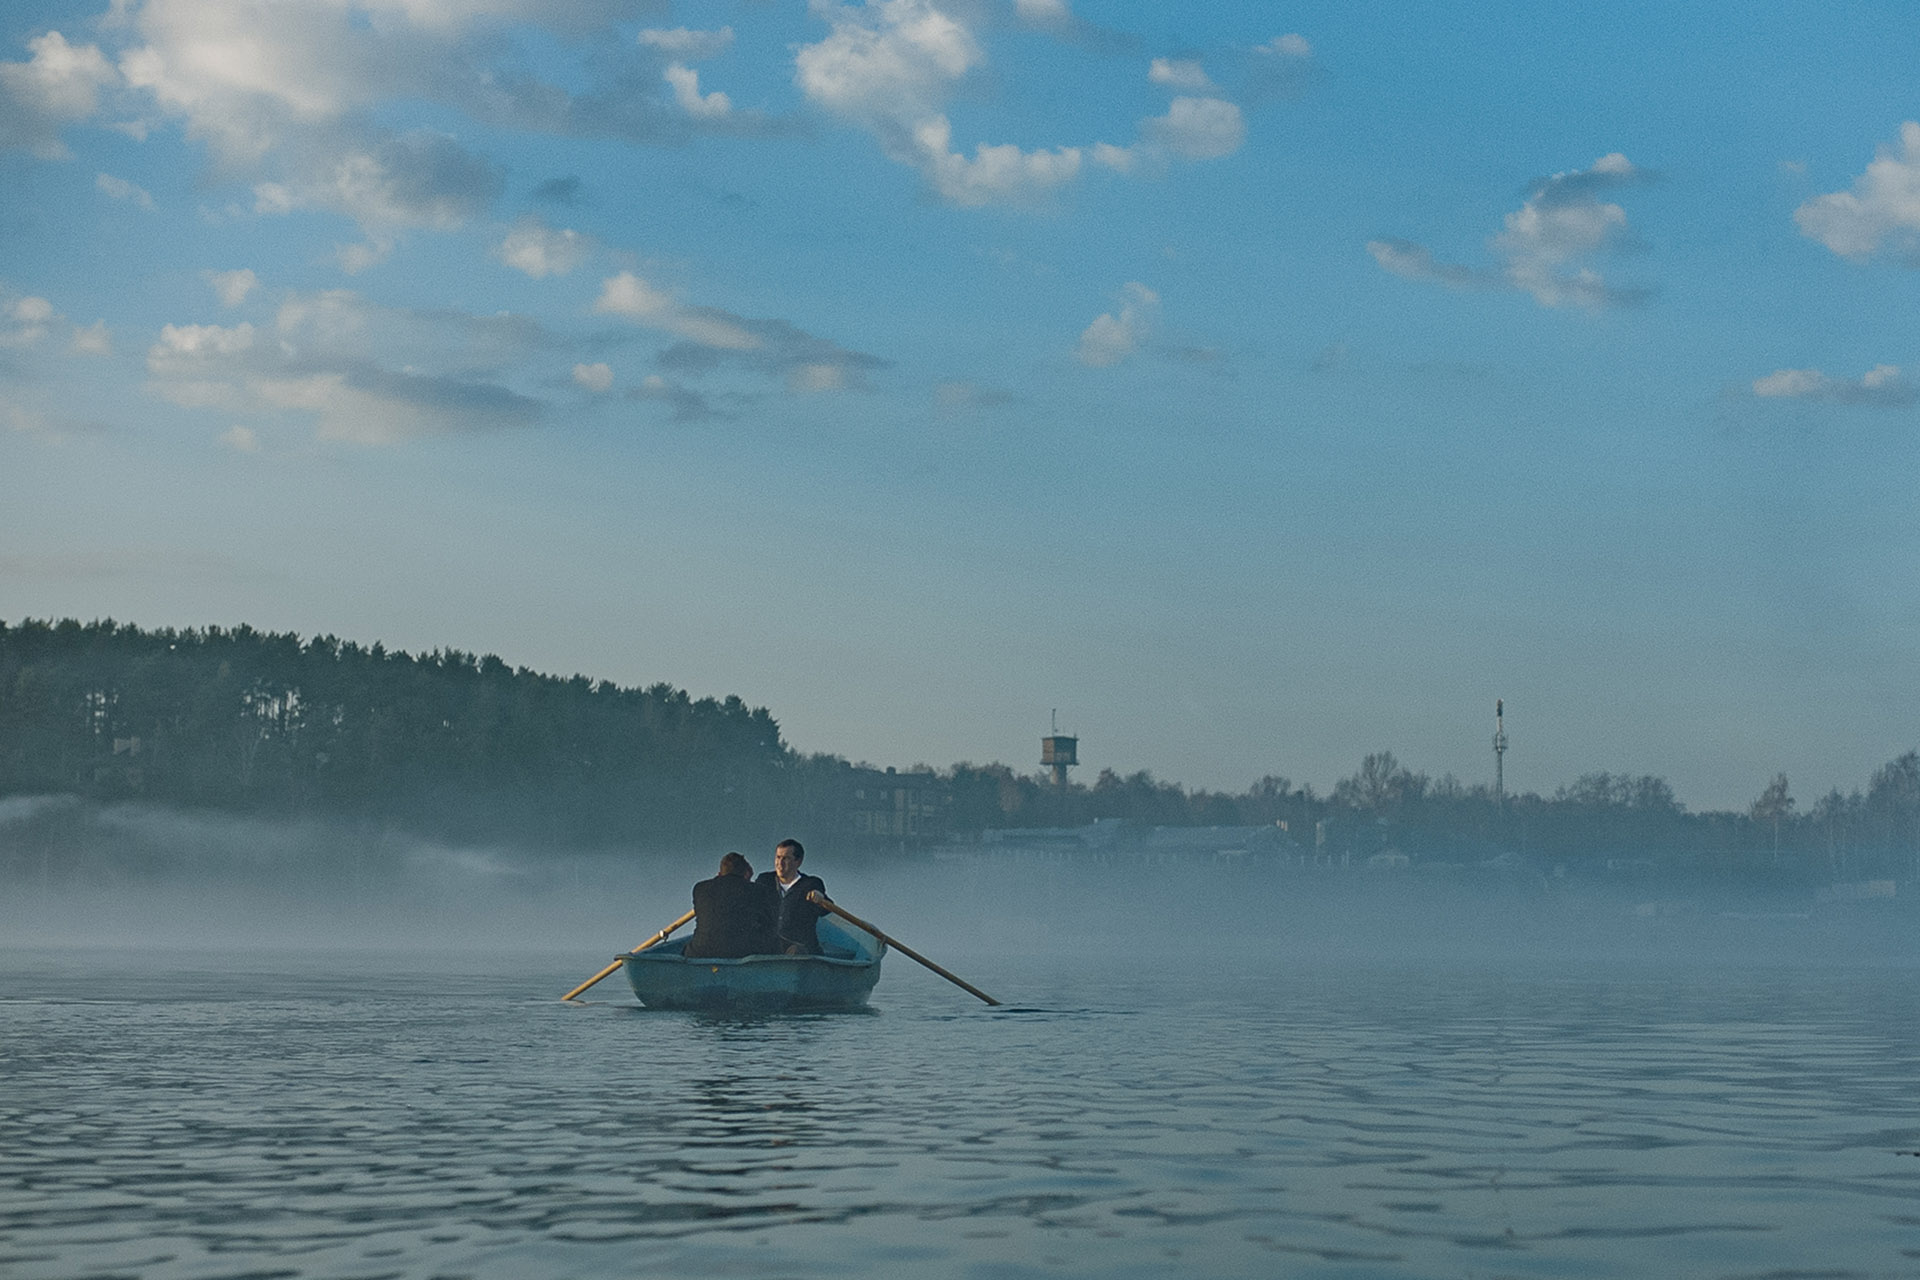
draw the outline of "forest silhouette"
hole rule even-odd
[[[434,837],[563,849],[655,849],[760,843],[803,829],[846,847],[905,853],[938,841],[1022,828],[1071,828],[1101,822],[1147,827],[1263,827],[1274,833],[1266,847],[1301,861],[1481,864],[1515,858],[1580,874],[1711,869],[1814,882],[1909,874],[1920,861],[1920,755],[1910,751],[1877,770],[1864,790],[1831,792],[1803,810],[1777,775],[1745,812],[1690,812],[1661,777],[1592,772],[1550,794],[1497,795],[1491,787],[1412,771],[1383,750],[1325,794],[1270,774],[1238,794],[1184,788],[1141,771],[1060,786],[1000,763],[883,770],[789,747],[772,712],[734,698],[698,698],[663,681],[643,688],[541,673],[450,648],[415,655],[338,639],[220,627],[145,630],[127,623],[29,620],[0,627],[0,796],[63,795],[267,816],[377,821]],[[907,839],[884,838],[854,820],[870,786],[912,785],[930,817]]]

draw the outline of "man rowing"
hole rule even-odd
[[[790,955],[820,955],[822,950],[816,931],[817,921],[827,913],[807,896],[816,892],[825,897],[824,883],[819,877],[801,873],[804,850],[799,840],[787,838],[775,847],[773,871],[761,873],[756,883],[775,901],[779,950]]]

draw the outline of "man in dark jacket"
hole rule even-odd
[[[777,930],[782,950],[787,954],[816,955],[822,953],[815,926],[826,911],[808,899],[808,893],[817,892],[825,897],[824,884],[820,878],[802,873],[800,869],[805,852],[799,841],[788,838],[775,847],[775,871],[762,873],[756,882],[777,904]]]
[[[722,858],[717,877],[699,882],[693,887],[693,902],[696,915],[695,931],[682,952],[685,956],[699,958],[735,958],[758,954],[778,954],[786,948],[777,935],[777,902],[752,876],[752,869],[741,854],[731,851]]]

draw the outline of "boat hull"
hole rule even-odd
[[[684,957],[684,941],[676,940],[624,956],[624,968],[635,995],[648,1008],[691,1010],[740,1010],[765,1012],[850,1010],[865,1007],[878,978],[885,945],[862,931],[821,922],[817,928],[825,955],[816,956],[760,955],[734,959]]]

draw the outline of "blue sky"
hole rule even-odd
[[[1054,706],[1089,764],[1237,790],[1267,772],[1326,787],[1383,747],[1418,769],[1487,779],[1493,699],[1508,700],[1510,785],[1548,790],[1588,770],[1664,773],[1694,807],[1745,805],[1781,769],[1804,804],[1920,742],[1915,303],[1920,286],[1920,124],[1910,66],[1920,15],[1900,5],[1667,6],[1602,15],[1513,4],[1157,6],[1066,1],[638,4],[622,0],[24,0],[0,15],[0,616],[112,616],[153,626],[231,623],[494,653],[517,665],[740,696],[773,709],[793,745],[885,763],[1032,762]]]

